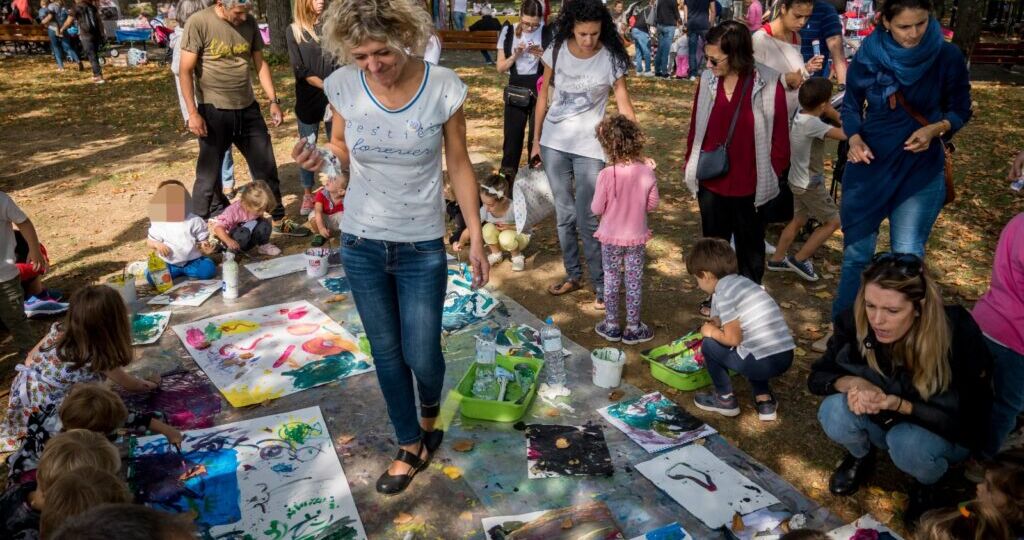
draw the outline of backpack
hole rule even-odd
[[[503,44],[503,48],[506,58],[511,57],[515,28],[512,24],[505,22],[505,38]],[[553,31],[550,25],[542,25],[541,38],[542,40],[541,47],[546,50],[553,39]],[[513,63],[509,73],[519,76],[515,63]],[[538,63],[538,72],[542,73],[543,69],[542,64]]]

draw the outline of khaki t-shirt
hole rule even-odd
[[[181,49],[199,55],[195,73],[197,103],[207,103],[221,109],[244,109],[255,101],[249,67],[253,51],[263,50],[263,42],[254,18],[250,14],[240,26],[234,26],[217,15],[214,5],[191,16],[185,26]]]

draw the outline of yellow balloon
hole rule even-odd
[[[482,228],[482,232],[483,238],[486,244],[490,245],[498,243],[499,237],[499,232],[497,228],[494,224],[490,223],[485,223]]]

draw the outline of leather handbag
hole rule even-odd
[[[533,89],[512,85],[507,85],[504,90],[504,102],[508,105],[516,107],[525,108],[530,107],[533,103],[535,95]]]
[[[939,138],[942,144],[944,155],[944,167],[945,197],[943,205],[949,204],[955,200],[956,196],[953,174],[953,167],[952,156],[955,151],[955,147],[952,142]],[[925,127],[931,124],[926,118],[907,104],[901,91],[897,91],[890,99],[890,107],[895,109],[894,102],[899,104],[912,117],[920,124]]]
[[[745,85],[732,118],[726,141],[714,149],[709,151],[701,150],[698,159],[696,178],[700,183],[725,176],[729,170],[728,146],[730,145],[739,116],[749,88],[753,81],[752,77]]]

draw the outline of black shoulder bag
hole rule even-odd
[[[528,108],[533,105],[535,96],[535,90],[530,88],[508,84],[504,90],[504,101],[507,105],[520,108]],[[506,32],[503,46],[506,58],[510,58],[512,54],[513,35],[515,31],[515,27],[511,25],[507,25],[505,32]],[[509,71],[513,75],[517,75],[518,73],[515,63],[513,63]]]
[[[709,181],[726,175],[729,170],[729,159],[727,150],[730,143],[749,88],[753,82],[753,75],[744,87],[739,99],[737,107],[732,118],[726,141],[711,151],[701,150],[698,159],[696,177],[699,182]]]

